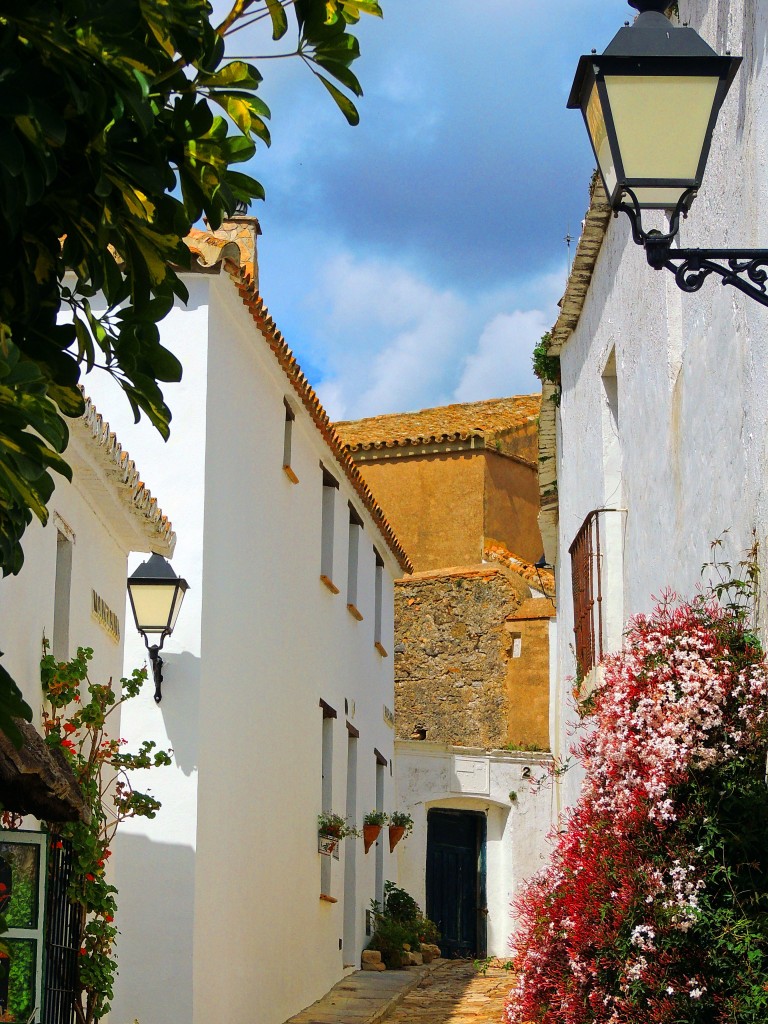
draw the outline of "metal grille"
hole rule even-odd
[[[581,676],[585,675],[602,659],[603,649],[602,586],[601,573],[601,543],[599,519],[600,510],[595,510],[586,517],[569,550],[571,557],[573,601],[574,605],[574,627],[577,665]]]
[[[71,1024],[74,1020],[74,997],[77,980],[78,932],[79,907],[69,901],[67,893],[72,871],[72,849],[68,842],[54,835],[49,838],[46,930],[45,941],[46,959],[44,977],[44,994],[42,1024]]]

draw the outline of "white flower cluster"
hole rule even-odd
[[[630,939],[631,944],[644,951],[651,952],[655,951],[655,930],[651,925],[640,924],[633,929]]]
[[[754,741],[753,727],[766,721],[766,699],[768,695],[768,673],[763,665],[754,665],[739,674],[735,687],[732,673],[709,632],[702,628],[700,634],[670,636],[659,630],[643,636],[632,651],[608,660],[605,681],[596,696],[602,728],[594,730],[581,743],[581,754],[587,774],[588,796],[599,810],[609,812],[620,820],[636,806],[638,791],[646,798],[649,819],[663,825],[676,821],[676,809],[669,790],[684,779],[692,766],[709,767],[723,762]],[[738,721],[728,721],[726,709],[739,703]]]
[[[703,880],[697,876],[697,871],[694,865],[683,866],[679,860],[675,860],[668,872],[669,880],[666,897],[663,901],[663,906],[672,912],[670,920],[673,927],[681,931],[687,931],[696,921],[699,909],[698,893],[706,887]]]

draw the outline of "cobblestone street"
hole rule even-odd
[[[427,977],[383,1020],[383,1024],[502,1024],[504,1003],[512,983],[510,972],[490,967],[485,975],[478,972],[471,961],[446,961]]]

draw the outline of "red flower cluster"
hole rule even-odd
[[[765,746],[768,717],[768,671],[756,644],[718,608],[698,602],[686,605],[662,605],[651,615],[631,622],[624,650],[606,661],[604,679],[593,694],[594,716],[589,731],[574,751],[587,772],[581,798],[560,826],[549,865],[513,904],[519,923],[513,958],[518,980],[505,1009],[508,1024],[625,1024],[723,1020],[708,972],[706,941],[696,937],[703,895],[714,869],[705,849],[691,841],[696,829],[681,827],[698,813],[693,777],[755,754]],[[729,646],[729,638],[739,641],[738,656]]]

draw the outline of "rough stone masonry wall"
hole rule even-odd
[[[512,655],[512,638],[505,621],[531,594],[523,580],[499,565],[421,574],[398,581],[395,588],[395,719],[398,738],[409,739],[415,727],[426,728],[426,739],[431,742],[491,748],[504,746],[508,741],[507,663]]]

